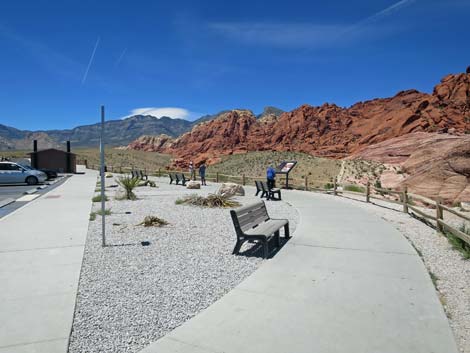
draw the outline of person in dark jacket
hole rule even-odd
[[[206,175],[206,165],[204,161],[203,161],[201,165],[199,167],[199,174],[202,186],[203,185],[207,185],[206,182],[205,173]]]
[[[273,163],[270,163],[267,169],[267,185],[270,190],[274,188],[275,186],[275,180],[276,172],[273,166],[272,167]]]

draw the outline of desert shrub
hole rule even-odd
[[[377,188],[382,188],[382,185],[380,179],[376,179],[374,183],[374,186]]]
[[[146,216],[142,222],[137,225],[142,225],[145,227],[149,227],[153,226],[160,227],[168,224],[169,223],[165,220],[155,216]]]
[[[344,186],[344,188],[345,191],[359,192],[363,193],[365,192],[365,188],[361,186],[357,185],[348,185]]]
[[[326,183],[324,186],[325,189],[329,190],[334,188],[334,184],[332,183]]]
[[[186,204],[203,207],[207,207],[216,208],[214,207],[223,208],[227,208],[236,207],[240,206],[240,203],[227,196],[214,194],[210,194],[206,197],[197,195],[198,194],[193,194],[180,199],[178,199],[174,202],[177,204]]]
[[[101,202],[101,194],[97,194],[99,195],[95,195],[92,199],[92,202]],[[108,201],[108,199],[106,195],[104,197],[105,202],[106,201]]]
[[[139,187],[140,179],[138,178],[134,178],[130,176],[125,176],[117,178],[117,183],[124,189],[125,193],[123,200],[124,199],[130,200],[134,200],[137,198],[133,191],[138,185]]]
[[[455,250],[457,250],[461,253],[463,258],[467,260],[470,259],[470,245],[461,239],[448,232],[446,232],[446,238],[447,236],[449,242]],[[470,228],[468,227],[464,224],[462,224],[459,229],[461,231],[466,234],[470,235]]]
[[[102,215],[102,211],[100,210],[93,212],[90,213],[90,217],[89,219],[90,221],[94,221],[95,220],[97,215]],[[112,209],[105,209],[105,210],[104,214],[106,215],[110,215],[112,213],[111,210]]]

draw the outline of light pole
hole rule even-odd
[[[101,106],[101,119],[100,142],[100,165],[101,187],[101,204],[102,226],[102,247],[106,247],[105,228],[105,168],[104,145],[104,131],[105,113],[104,106]]]

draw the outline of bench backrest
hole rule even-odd
[[[255,184],[257,189],[257,191],[261,191],[262,189],[260,183],[260,181],[255,180]]]
[[[253,204],[242,207],[235,210],[230,211],[234,225],[238,233],[239,231],[244,232],[270,219],[264,202],[265,201],[260,201]]]
[[[262,190],[266,192],[270,190],[269,189],[266,183],[267,182],[260,181],[260,185]]]

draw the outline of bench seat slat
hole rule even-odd
[[[288,223],[288,221],[286,220],[269,220],[263,223],[262,223],[255,228],[246,231],[244,232],[248,235],[262,235],[267,237],[275,232]]]

